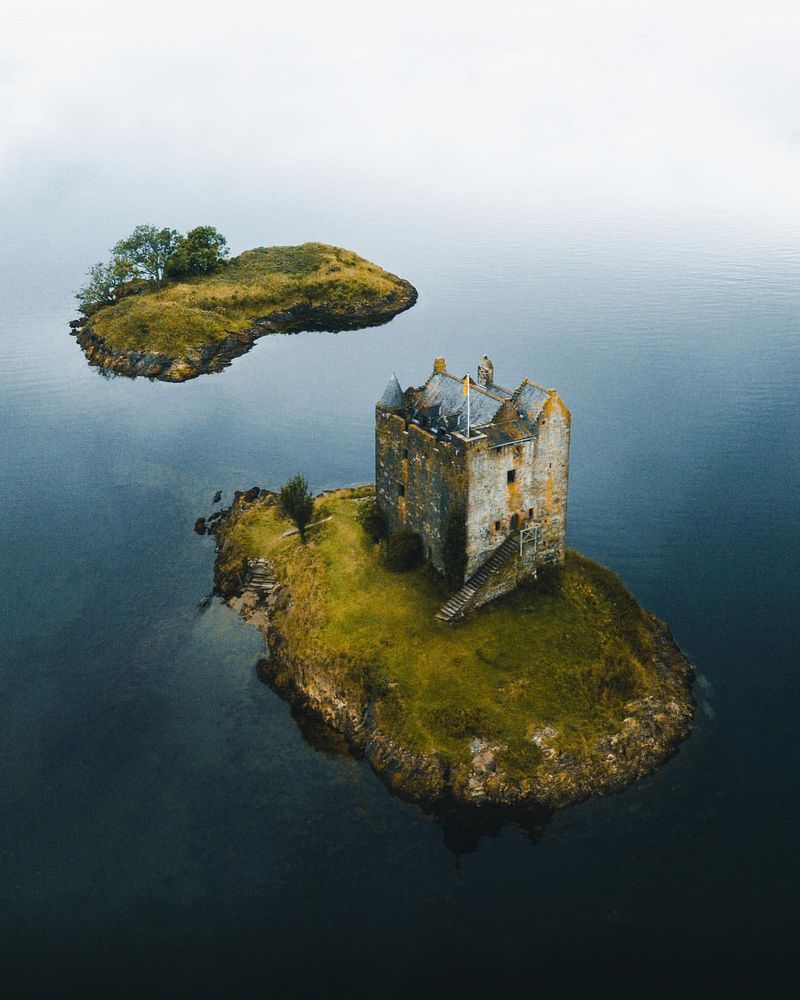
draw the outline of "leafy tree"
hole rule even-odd
[[[383,549],[384,562],[388,569],[400,572],[413,568],[422,561],[422,545],[420,537],[408,529],[403,528],[396,531],[390,535],[384,544]]]
[[[299,533],[301,541],[304,543],[306,539],[306,529],[311,519],[313,512],[313,499],[308,489],[308,485],[302,474],[297,474],[283,485],[279,491],[278,504],[278,511],[280,515],[291,520],[295,525]]]
[[[210,274],[219,270],[228,254],[227,240],[213,226],[200,226],[193,229],[180,240],[174,253],[167,263],[167,273],[170,277],[179,278],[202,274]]]
[[[446,578],[448,583],[452,587],[459,587],[463,584],[466,565],[466,519],[464,510],[459,507],[451,506],[446,517],[442,552]]]
[[[106,264],[99,262],[87,271],[88,283],[76,295],[81,309],[86,312],[97,306],[113,303],[118,299],[121,287],[132,280],[136,275],[136,270],[130,262],[121,258],[114,258]]]
[[[182,237],[176,230],[167,228],[161,229],[148,225],[138,225],[130,236],[116,244],[112,252],[115,260],[126,262],[135,269],[137,273],[152,280],[160,288],[164,277],[166,266],[174,254]]]
[[[377,497],[371,496],[359,501],[356,515],[356,519],[372,542],[376,542],[385,537],[387,532],[387,525],[385,516],[377,501]]]

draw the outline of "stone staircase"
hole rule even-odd
[[[519,546],[517,533],[512,533],[503,543],[462,587],[462,588],[447,601],[435,616],[439,621],[452,621],[462,618],[470,609],[472,603],[481,589],[486,583],[517,551]]]
[[[249,576],[246,589],[255,592],[262,598],[270,595],[277,583],[271,564],[266,558],[249,559]]]

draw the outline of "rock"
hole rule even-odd
[[[217,490],[214,495],[212,501],[213,505],[214,504],[220,503],[222,494],[220,490]]]
[[[242,499],[250,503],[254,502],[259,499],[260,494],[261,490],[258,486],[254,486],[242,494]]]
[[[196,521],[194,525],[194,531],[201,535],[206,533],[207,529],[206,520],[204,517],[199,517]]]

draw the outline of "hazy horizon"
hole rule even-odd
[[[4,123],[0,136],[0,174],[6,215],[33,204],[58,216],[65,201],[96,211],[99,223],[125,201],[124,219],[181,225],[210,221],[226,228],[216,207],[227,202],[278,218],[325,211],[330,202],[369,206],[429,205],[444,213],[530,211],[554,219],[623,213],[633,218],[719,218],[745,226],[760,218],[791,229],[800,220],[796,51],[800,14],[788,3],[589,2],[464,4],[311,3],[295,10],[247,3],[141,3],[126,12],[85,0],[72,4],[7,2],[0,17],[0,78]]]

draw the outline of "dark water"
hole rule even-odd
[[[484,982],[509,993],[583,982],[618,994],[639,981],[642,995],[654,995],[674,978],[684,994],[733,995],[752,977],[777,977],[796,933],[798,752],[796,718],[798,563],[799,243],[779,229],[607,222],[577,223],[374,209],[289,224],[291,204],[278,226],[283,241],[319,238],[347,245],[416,283],[420,304],[388,325],[372,331],[265,338],[223,373],[180,385],[100,378],[67,334],[72,291],[87,265],[129,225],[110,218],[71,228],[68,207],[53,206],[55,233],[13,216],[18,258],[3,269],[0,303],[2,575],[0,945],[6,983],[63,992],[89,982],[112,993],[206,987],[213,992],[335,995],[469,992]],[[514,385],[525,375],[558,386],[574,417],[569,543],[616,570],[644,604],[670,623],[679,644],[698,665],[695,733],[663,771],[622,793],[556,814],[537,841],[513,823],[461,854],[435,819],[391,796],[363,763],[318,750],[303,738],[287,706],[256,678],[260,639],[219,603],[197,609],[212,584],[213,544],[190,530],[216,491],[276,485],[300,469],[316,490],[371,479],[373,405],[393,369],[404,384],[423,380],[436,353],[455,371],[470,369],[486,350],[501,382]],[[265,239],[243,209],[224,230],[237,250]]]

